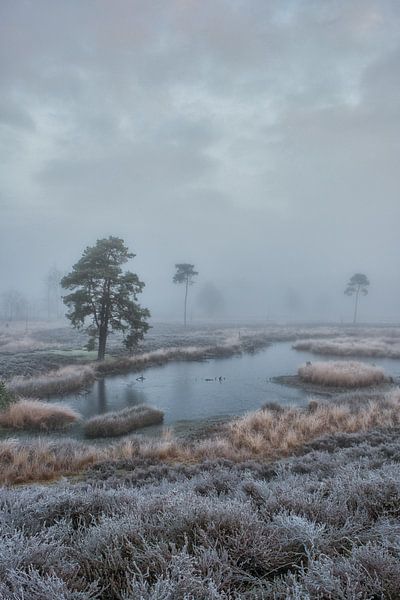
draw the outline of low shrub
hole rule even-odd
[[[104,414],[93,417],[87,421],[84,426],[84,432],[86,436],[90,438],[107,437],[113,437],[126,434],[143,427],[160,423],[163,421],[164,413],[157,409],[143,405],[140,405],[113,412],[109,412]]]
[[[0,426],[7,428],[31,430],[53,430],[62,429],[75,422],[80,418],[79,414],[68,406],[61,406],[36,400],[26,399],[22,399],[9,405],[5,411],[0,412]]]
[[[372,386],[382,383],[386,380],[385,373],[383,369],[364,363],[352,361],[338,361],[336,362],[324,362],[308,363],[302,366],[298,370],[298,375],[303,381],[324,386],[330,386],[351,388]]]
[[[397,599],[400,582],[400,537],[399,514],[400,492],[400,446],[397,435],[348,436],[351,446],[331,452],[312,450],[305,455],[273,463],[267,472],[264,464],[254,461],[233,464],[227,461],[208,461],[200,465],[155,466],[143,463],[142,470],[131,467],[129,480],[113,477],[99,481],[65,482],[50,486],[33,486],[0,490],[0,597],[6,600],[57,598],[68,600],[96,599],[101,600],[191,600],[195,599],[226,600],[298,600]]]

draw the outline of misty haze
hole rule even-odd
[[[400,264],[399,260],[400,4],[393,0],[1,0],[0,11],[0,600],[345,600],[398,599],[400,587]]]

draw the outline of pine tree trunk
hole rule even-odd
[[[184,326],[186,329],[187,317],[187,305],[188,287],[188,277],[186,280],[185,296],[184,309]]]
[[[99,338],[98,355],[97,360],[101,361],[104,360],[105,356],[106,349],[107,331],[101,330],[100,331]]]
[[[353,324],[356,324],[357,320],[358,304],[359,297],[359,293],[360,289],[358,288],[356,293],[355,300],[355,308],[354,313]]]
[[[99,324],[99,336],[98,359],[99,361],[104,360],[106,351],[106,345],[108,333],[108,329],[110,305],[110,281],[109,279],[104,282],[102,304],[100,313]]]

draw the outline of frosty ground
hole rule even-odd
[[[168,600],[251,598],[327,599],[397,598],[400,585],[400,442],[400,391],[365,387],[337,395],[332,388],[325,398],[312,399],[306,408],[284,407],[272,403],[227,424],[200,440],[178,441],[170,430],[158,441],[132,436],[100,448],[73,441],[50,442],[43,440],[18,442],[11,439],[1,442],[0,459],[3,487],[0,493],[0,597],[9,600],[69,599]],[[1,364],[9,382],[14,376],[43,374],[58,367],[90,366],[91,357],[81,351],[83,339],[64,328],[38,328],[26,335],[22,328],[17,334],[2,331]],[[382,348],[381,340],[400,340],[400,330],[391,328],[286,327],[240,324],[240,338],[262,343],[335,341],[352,339],[359,345]],[[238,328],[231,324],[217,327],[205,326],[184,330],[178,326],[157,325],[141,351],[146,353],[179,347],[204,349],[238,343]],[[126,360],[114,346],[111,353],[116,361]]]

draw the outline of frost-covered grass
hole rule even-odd
[[[10,404],[7,409],[0,412],[0,426],[7,428],[30,430],[55,430],[62,429],[79,420],[80,416],[76,411],[66,406],[60,406],[27,398],[22,399]]]
[[[226,459],[237,462],[256,459],[269,461],[295,453],[303,446],[324,435],[363,432],[379,427],[392,428],[400,425],[400,390],[369,399],[360,398],[355,403],[350,399],[339,403],[311,401],[307,408],[293,407],[269,407],[250,413],[229,423],[218,437],[191,443],[174,439],[170,432],[160,438],[132,437],[108,446],[96,449],[77,442],[61,443],[37,441],[19,443],[0,442],[0,484],[46,479],[57,474],[73,472],[86,464],[106,460],[150,460],[171,463],[193,463],[211,459]],[[72,454],[71,461],[67,456]]]
[[[300,456],[276,463],[212,461],[192,466],[126,463],[119,465],[127,477],[116,477],[117,462],[93,467],[90,480],[78,484],[66,483],[51,486],[1,490],[0,496],[0,597],[5,600],[28,599],[103,600],[230,600],[249,599],[302,600],[397,599],[400,586],[400,445],[397,429],[393,434],[381,432],[322,438]]]
[[[84,425],[84,432],[86,437],[93,438],[118,436],[123,435],[143,427],[160,423],[163,421],[164,413],[161,411],[144,405],[131,407],[118,411],[110,412],[93,417],[86,421]]]
[[[231,422],[228,429],[227,437],[230,447],[247,458],[260,457],[269,459],[289,455],[305,444],[321,436],[340,432],[349,433],[369,430],[378,427],[396,427],[400,422],[400,392],[388,393],[384,398],[370,400],[354,405],[351,401],[338,404],[319,402],[315,400],[311,401],[306,410],[296,407],[275,409],[270,407],[260,411],[253,412]]]
[[[11,392],[20,396],[37,397],[44,397],[52,395],[59,395],[69,393],[80,390],[94,381],[96,373],[94,367],[90,365],[71,365],[57,370],[51,371],[46,374],[30,377],[25,377],[19,376],[15,377],[8,382],[7,387]]]
[[[52,480],[63,475],[78,472],[90,464],[105,458],[106,456],[101,450],[75,440],[66,440],[60,439],[51,441],[42,439],[29,440],[23,441],[11,438],[0,441],[0,485]]]
[[[94,381],[98,377],[102,377],[118,373],[141,371],[148,368],[161,365],[171,361],[202,360],[212,357],[228,357],[246,351],[254,351],[263,347],[268,343],[263,335],[254,335],[240,339],[237,336],[233,338],[226,338],[223,344],[210,346],[199,346],[171,347],[130,356],[126,355],[119,357],[110,358],[102,362],[94,362],[90,364],[81,364],[71,365],[36,376],[16,376],[7,383],[8,389],[13,393],[23,396],[46,397],[46,396],[66,394],[83,389]]]
[[[29,335],[25,335],[21,336],[17,339],[10,336],[0,335],[0,353],[5,353],[9,354],[30,352],[40,350],[46,349],[52,347],[52,346],[43,342],[38,341],[34,339]]]
[[[364,363],[352,361],[330,361],[326,362],[307,363],[298,369],[298,375],[303,381],[324,386],[330,386],[351,388],[364,387],[381,384],[387,379],[383,369],[375,366]]]
[[[313,339],[302,340],[294,343],[292,347],[297,350],[304,351],[309,351],[316,354],[349,357],[373,357],[377,358],[384,357],[396,359],[400,358],[400,342],[397,334],[391,337],[377,338],[360,338],[346,337],[329,340]]]

